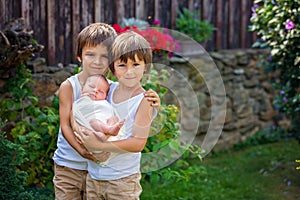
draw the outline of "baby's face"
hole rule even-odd
[[[96,76],[92,76],[88,78],[83,88],[82,94],[86,94],[93,100],[102,100],[106,99],[107,94],[109,87],[108,83],[102,78]]]

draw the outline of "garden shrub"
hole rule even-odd
[[[32,193],[25,191],[24,185],[25,185],[27,174],[26,172],[19,169],[21,164],[28,161],[25,156],[25,150],[19,144],[15,144],[7,139],[6,132],[2,131],[2,129],[5,125],[5,123],[0,117],[0,161],[1,159],[0,166],[0,172],[1,170],[0,179],[0,199],[22,199],[27,200],[34,199]]]
[[[252,46],[257,47],[270,48],[270,55],[267,59],[265,68],[267,72],[280,71],[279,81],[275,80],[272,81],[274,88],[278,91],[273,102],[275,108],[284,113],[290,118],[291,122],[290,132],[300,141],[300,91],[300,53],[299,49],[300,45],[300,1],[288,0],[283,1],[269,0],[255,0],[255,4],[252,8],[253,13],[251,19],[252,24],[249,29],[256,32],[261,39]]]
[[[28,173],[27,186],[39,186],[43,187],[47,186],[52,187],[53,167],[52,155],[55,149],[59,124],[58,109],[58,105],[51,107],[38,107],[38,98],[32,94],[32,90],[30,85],[33,81],[31,75],[31,71],[22,63],[17,67],[16,76],[9,79],[3,88],[3,92],[6,93],[6,97],[0,101],[0,106],[1,110],[0,115],[4,117],[5,115],[7,120],[14,123],[14,126],[9,134],[12,136],[14,143],[22,146],[25,151],[25,156],[28,161],[20,165],[20,169]]]

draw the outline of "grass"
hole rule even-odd
[[[236,150],[233,149],[221,152],[214,153],[204,158],[202,162],[198,160],[189,160],[195,166],[204,166],[206,170],[201,174],[194,174],[189,182],[173,182],[167,181],[152,185],[148,181],[142,180],[143,192],[141,196],[141,200],[195,200],[247,200],[300,200],[300,170],[295,170],[300,163],[296,163],[295,160],[300,160],[300,145],[296,141],[291,140],[255,146],[250,146]]]

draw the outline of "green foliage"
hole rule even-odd
[[[300,163],[296,163],[295,160],[299,160],[300,145],[294,140],[288,141],[281,141],[277,143],[273,143],[262,145],[258,145],[242,149],[231,149],[231,151],[223,151],[216,154],[210,154],[201,161],[197,159],[192,159],[186,160],[192,168],[197,168],[198,173],[192,174],[189,182],[182,181],[178,182],[174,181],[162,181],[158,183],[152,183],[144,179],[141,182],[143,189],[141,200],[180,200],[250,200],[254,199],[269,200],[299,199],[299,171],[295,169]]]
[[[250,27],[251,31],[255,31],[261,38],[261,40],[255,43],[255,47],[266,47],[270,48],[270,56],[267,60],[266,70],[270,72],[279,70],[280,72],[279,81],[273,80],[273,84],[278,93],[274,99],[274,105],[280,112],[284,112],[291,119],[292,123],[290,130],[300,141],[300,116],[299,114],[300,108],[300,53],[299,49],[300,43],[300,2],[292,0],[281,1],[267,0],[256,0],[255,4],[252,8],[253,13],[251,18],[252,26]]]
[[[25,200],[34,199],[31,193],[25,191],[24,186],[27,177],[27,173],[22,170],[18,170],[21,164],[28,161],[25,157],[25,150],[19,144],[15,144],[7,139],[6,133],[1,130],[5,126],[5,122],[0,118],[0,160],[1,160],[0,165],[0,172],[1,170],[0,179],[0,199],[23,199]]]
[[[155,171],[145,173],[143,177],[153,183],[156,183],[163,180],[188,182],[192,174],[198,173],[196,169],[189,165],[189,163],[180,159],[169,167],[159,168],[168,161],[175,161],[174,156],[178,158],[180,157],[187,158],[196,157],[200,158],[201,147],[183,143],[180,139],[181,134],[180,131],[179,115],[180,111],[177,106],[172,104],[166,105],[163,101],[157,116],[153,121],[149,135],[150,136],[142,153],[151,153],[151,156],[142,157],[141,165],[146,167],[141,169],[147,171],[150,169],[160,169]],[[162,100],[164,96],[168,91],[168,89],[162,86],[161,82],[166,82],[171,74],[165,69],[154,69],[152,68],[148,77],[144,79],[142,83],[144,88],[147,90],[150,88],[157,92]]]
[[[8,121],[12,121],[16,124],[10,133],[13,138],[15,144],[22,146],[26,152],[25,156],[28,161],[21,164],[20,169],[27,172],[29,176],[27,180],[27,186],[40,186],[44,187],[48,185],[50,187],[52,183],[53,172],[52,168],[53,162],[51,158],[55,148],[59,123],[57,99],[53,99],[57,106],[52,108],[46,107],[41,108],[37,106],[38,100],[37,96],[32,95],[32,91],[29,85],[33,82],[32,80],[31,73],[24,64],[20,64],[17,69],[17,72],[15,77],[8,80],[4,88],[8,95],[0,103],[1,107],[0,116],[7,116]]]
[[[199,42],[204,42],[210,39],[215,28],[207,21],[203,21],[199,19],[200,13],[199,11],[191,12],[186,8],[183,8],[183,9],[179,14],[176,20],[176,29],[181,32],[189,36],[195,40]]]
[[[273,126],[270,128],[262,129],[258,131],[253,135],[249,137],[244,141],[234,145],[235,150],[236,149],[239,149],[251,146],[255,146],[265,144],[277,142],[287,139],[288,139],[289,136],[286,130],[285,130],[280,127],[273,127]]]

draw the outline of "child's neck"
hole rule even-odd
[[[78,73],[78,79],[83,89],[83,86],[85,83],[88,77],[88,76],[83,73],[83,72],[79,72],[81,73]]]
[[[138,85],[134,87],[128,87],[120,85],[116,88],[116,89],[114,93],[114,97],[113,97],[115,102],[118,103],[124,101],[140,94],[144,92],[145,91],[141,85]]]
[[[130,87],[124,86],[126,85],[119,84],[118,88],[116,88],[120,91],[118,92],[125,92],[129,94],[135,93],[137,92],[142,93],[139,91],[144,91],[143,86],[142,88],[141,84],[137,84],[136,86]]]

